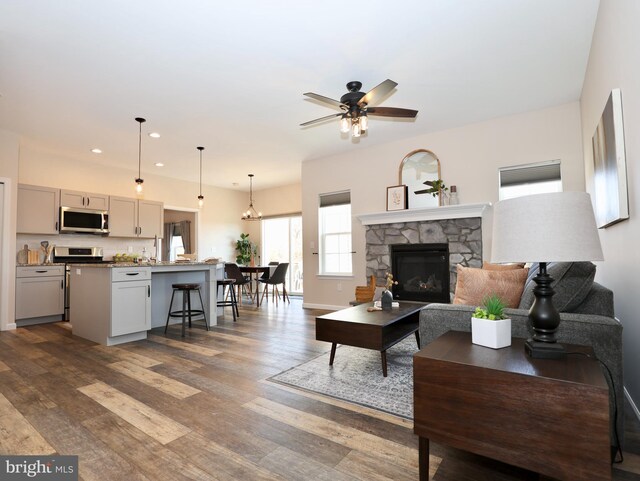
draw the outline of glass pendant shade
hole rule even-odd
[[[362,132],[365,132],[368,128],[368,117],[366,113],[363,113],[360,118],[360,127]]]
[[[361,129],[360,125],[359,120],[355,119],[352,122],[352,136],[355,138],[360,137],[361,133]]]
[[[349,119],[346,115],[343,115],[340,121],[340,131],[343,133],[348,133],[350,129],[350,124]]]

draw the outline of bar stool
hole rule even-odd
[[[204,310],[204,306],[200,291],[200,284],[184,283],[177,283],[172,285],[173,290],[164,332],[166,334],[169,323],[171,317],[182,317],[182,337],[185,337],[185,325],[188,318],[189,328],[191,328],[193,316],[202,316],[204,320],[207,331],[209,330],[209,327]],[[180,291],[182,294],[182,309],[178,310],[172,311],[173,302],[176,291]],[[200,299],[201,309],[196,310],[191,308],[191,292],[196,290]]]
[[[228,306],[232,307],[233,321],[236,322],[236,317],[240,317],[239,316],[237,301],[235,290],[235,279],[226,279],[217,280],[217,290],[222,286],[222,300],[217,300],[217,307],[224,307]],[[229,299],[228,301],[225,295],[225,288],[229,286]]]

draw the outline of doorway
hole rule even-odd
[[[162,260],[175,261],[177,257],[183,254],[197,254],[198,245],[197,244],[196,216],[197,212],[174,209],[164,209],[164,236],[162,240]]]
[[[273,261],[289,263],[286,281],[287,290],[290,294],[303,295],[303,255],[302,232],[302,220],[301,215],[262,219],[262,236],[261,263],[266,264]]]

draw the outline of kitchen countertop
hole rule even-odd
[[[67,263],[70,265],[76,267],[112,268],[131,267],[144,267],[167,266],[183,266],[206,265],[214,266],[219,263],[198,261],[190,262],[176,262],[162,261],[153,263],[149,262],[136,263],[130,262],[104,263]]]
[[[66,264],[64,263],[59,263],[39,264],[18,263],[16,263],[16,267],[44,267],[59,266],[63,266]]]

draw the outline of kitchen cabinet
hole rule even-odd
[[[90,267],[70,265],[70,319],[73,334],[106,345],[112,345],[146,338],[146,333],[151,327],[151,267]]]
[[[60,190],[60,205],[66,207],[84,208],[96,210],[108,210],[109,206],[109,195],[90,193],[80,191],[66,190]]]
[[[131,237],[146,238],[163,237],[163,215],[164,207],[162,202],[110,196],[109,223],[110,235],[113,237]]]
[[[58,234],[59,206],[59,202],[60,190],[48,187],[18,184],[17,213],[17,233],[36,234]]]
[[[111,324],[110,335],[114,337],[149,330],[151,326],[151,273],[150,268],[119,268],[112,270],[111,305]]]
[[[24,325],[43,322],[54,322],[62,320],[64,313],[64,289],[65,275],[64,266],[34,266],[32,267],[18,267],[16,273],[16,320],[19,325]]]

